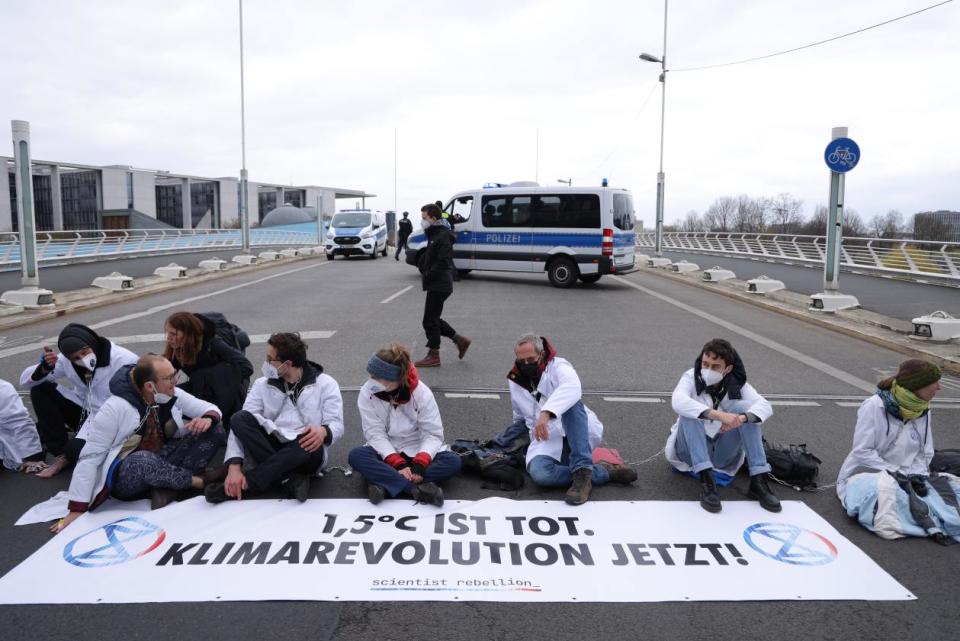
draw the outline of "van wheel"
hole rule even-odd
[[[586,284],[593,284],[599,281],[601,277],[601,274],[588,274],[586,275],[582,275],[579,277],[582,282]]]
[[[331,253],[326,253],[326,259],[331,261],[335,259],[335,254]]]
[[[553,286],[561,288],[569,288],[574,284],[579,276],[579,271],[574,261],[568,258],[558,258],[549,265],[547,270],[549,280]]]
[[[385,244],[383,249],[381,252],[381,256],[383,257],[387,257],[388,255],[388,248],[386,244]]]
[[[372,260],[376,260],[378,251],[377,253],[376,247],[375,246],[371,255],[370,254],[370,259]]]
[[[464,277],[470,274],[473,271],[470,269],[457,269],[458,272],[461,277]]]

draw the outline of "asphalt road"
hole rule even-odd
[[[892,317],[907,320],[942,309],[960,318],[960,288],[941,285],[902,281],[887,277],[850,273],[842,270],[839,281],[842,293],[855,295],[863,308]],[[766,262],[755,259],[666,251],[664,255],[677,263],[681,259],[698,264],[702,270],[717,266],[733,271],[739,280],[747,280],[765,274],[771,278],[783,281],[788,290],[804,294],[823,292],[823,267],[819,266],[792,265]]]
[[[743,354],[750,378],[762,393],[815,403],[803,406],[779,405],[763,431],[775,441],[804,442],[822,459],[822,482],[832,482],[850,445],[856,411],[844,397],[864,397],[873,383],[903,358],[894,352],[642,272],[568,290],[554,289],[542,276],[475,273],[458,284],[444,318],[475,341],[466,359],[459,362],[449,341],[442,347],[443,368],[423,371],[422,378],[437,391],[448,438],[487,438],[510,422],[506,380],[515,336],[532,329],[548,337],[579,371],[588,403],[606,425],[606,441],[629,461],[643,461],[660,451],[673,418],[665,398],[707,338],[727,336]],[[910,602],[748,602],[630,604],[556,604],[353,602],[175,603],[150,605],[0,606],[2,639],[230,639],[239,641],[265,638],[358,640],[442,638],[455,640],[600,638],[605,639],[943,639],[954,638],[958,626],[955,592],[958,547],[943,548],[927,540],[882,541],[848,519],[832,491],[799,494],[781,488],[780,497],[804,501],[919,598]],[[310,355],[346,388],[362,384],[367,356],[377,345],[397,339],[421,353],[424,342],[420,325],[423,297],[415,270],[390,260],[328,262],[322,258],[240,275],[9,331],[0,344],[0,376],[10,381],[37,358],[36,343],[55,335],[67,320],[100,325],[104,336],[132,336],[160,333],[164,316],[179,309],[221,311],[252,334],[283,330],[335,332],[329,337],[309,340]],[[69,485],[65,475],[46,482],[0,470],[0,575],[5,573],[50,539],[44,525],[13,527],[12,522],[29,507]],[[660,457],[638,467],[639,483],[629,488],[610,486],[597,489],[592,500],[697,500],[697,483],[674,475]],[[362,442],[355,392],[344,392],[346,436],[331,453],[333,465],[344,465],[350,448]],[[313,498],[360,496],[362,480],[334,471],[312,485]],[[938,447],[960,447],[960,408],[936,409],[935,438]],[[466,477],[452,480],[445,490],[448,497],[470,499],[504,495]],[[529,485],[512,498],[560,500],[563,491],[535,489]],[[498,398],[450,398],[443,392],[481,388],[500,394]],[[651,394],[662,402],[634,403],[611,400],[618,392]],[[722,493],[726,501],[740,500],[748,481],[742,477]],[[942,398],[960,398],[960,381],[949,379]],[[253,344],[247,354],[256,365],[264,357],[265,345]],[[132,343],[134,351],[159,350],[159,343]],[[178,301],[208,294],[183,305]]]

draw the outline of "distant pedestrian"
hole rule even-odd
[[[450,339],[458,346],[458,357],[462,359],[471,343],[470,339],[460,335],[445,321],[441,318],[444,303],[453,291],[452,266],[452,247],[454,235],[446,221],[441,218],[440,208],[435,204],[427,204],[421,210],[422,219],[421,223],[426,235],[428,243],[418,262],[418,268],[422,277],[422,287],[426,293],[423,321],[423,325],[427,338],[428,355],[414,364],[419,368],[441,366],[439,352],[441,335]]]
[[[399,254],[406,248],[407,242],[413,230],[412,223],[409,219],[409,212],[404,211],[401,219],[398,223],[398,236],[395,260],[399,261]]]

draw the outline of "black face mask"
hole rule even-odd
[[[516,365],[520,373],[526,377],[533,380],[539,378],[539,374],[540,362],[528,363],[516,361]]]

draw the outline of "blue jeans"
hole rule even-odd
[[[528,433],[526,422],[522,417],[516,420],[500,434],[493,438],[492,442],[499,447],[504,448],[510,448],[516,440]]]
[[[527,471],[536,485],[544,487],[558,487],[569,486],[572,482],[572,473],[577,470],[587,468],[592,470],[592,482],[596,485],[603,485],[609,481],[609,474],[606,469],[592,463],[592,450],[589,440],[589,429],[586,411],[582,401],[579,401],[560,417],[565,434],[563,449],[560,462],[546,455],[535,456],[528,464]]]
[[[745,423],[738,428],[724,433],[718,433],[714,438],[707,438],[703,420],[680,417],[675,444],[676,457],[690,466],[695,473],[708,469],[726,469],[736,464],[741,454],[745,452],[751,476],[770,472],[771,468],[766,460],[760,423]],[[734,404],[726,411],[737,414],[743,414],[748,412],[750,404],[746,402],[739,402]]]
[[[360,446],[352,449],[348,456],[348,462],[353,469],[361,473],[368,482],[383,487],[391,497],[395,497],[405,492],[409,494],[414,485],[405,478],[395,469],[383,461],[374,448],[369,446]],[[431,463],[426,469],[423,476],[424,482],[440,483],[458,474],[461,468],[461,461],[458,455],[449,451],[441,451],[436,454]]]

